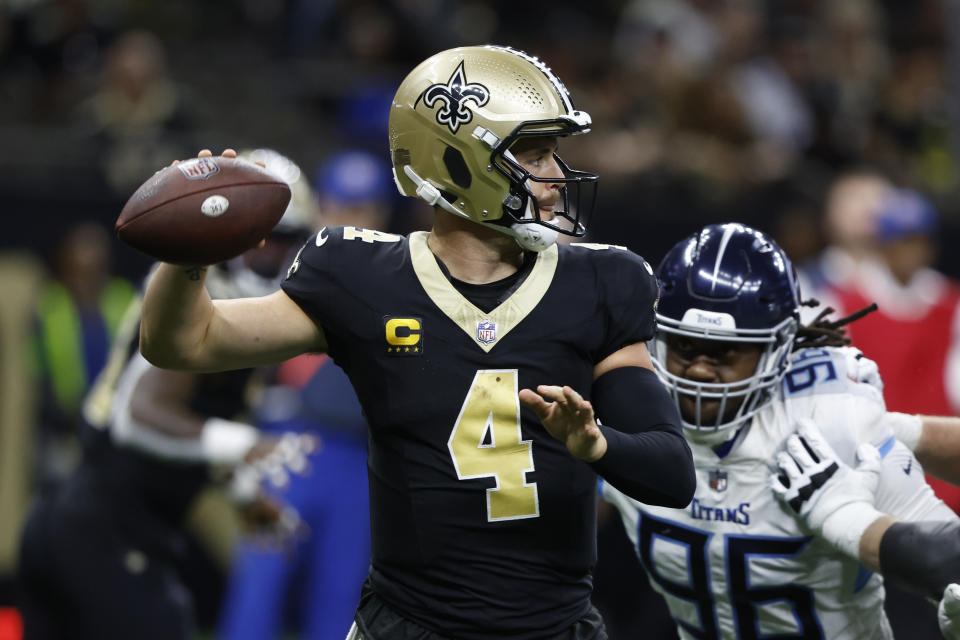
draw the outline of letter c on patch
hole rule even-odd
[[[418,319],[412,318],[390,318],[385,322],[386,339],[388,344],[396,346],[409,346],[416,345],[420,340],[421,323]]]

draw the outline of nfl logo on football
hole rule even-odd
[[[720,492],[725,491],[727,487],[727,475],[726,471],[712,470],[709,473],[709,487],[714,490]]]
[[[489,320],[484,320],[477,323],[477,340],[484,344],[489,344],[493,342],[497,339],[496,332],[496,323]]]
[[[214,160],[210,158],[197,158],[177,164],[177,167],[187,180],[204,180],[218,173],[220,169]]]

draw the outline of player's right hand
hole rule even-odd
[[[858,383],[865,384],[872,386],[882,393],[883,390],[883,382],[879,372],[878,365],[872,360],[868,358],[858,349],[854,347],[847,346],[839,349],[845,359],[847,374]]]
[[[952,583],[945,588],[944,594],[938,606],[938,621],[940,630],[946,640],[960,640],[960,584]]]
[[[844,507],[854,503],[873,505],[880,475],[880,456],[876,448],[869,445],[861,445],[857,452],[859,463],[857,469],[852,469],[842,462],[811,419],[802,419],[798,431],[786,440],[786,449],[776,456],[780,472],[771,475],[770,480],[773,491],[792,511],[805,520],[810,528],[821,534],[825,521]]]
[[[237,158],[237,153],[235,149],[230,148],[222,150],[221,157]],[[209,149],[203,149],[198,152],[197,158],[212,157],[214,153]],[[181,160],[177,159],[172,162],[170,166],[179,164]],[[256,163],[263,166],[263,163]]]

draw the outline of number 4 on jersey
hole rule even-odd
[[[359,228],[351,226],[345,226],[343,229],[343,240],[360,240],[366,243],[381,242],[397,242],[401,240],[402,236],[383,232],[375,230]]]
[[[449,439],[448,445],[459,480],[492,477],[496,480],[496,486],[487,490],[487,518],[489,522],[539,517],[539,505],[536,483],[526,483],[526,473],[534,471],[531,441],[521,439],[520,410],[516,370],[479,370],[476,374]]]

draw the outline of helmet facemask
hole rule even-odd
[[[578,237],[584,237],[595,205],[598,176],[593,173],[570,169],[557,153],[553,153],[553,158],[564,177],[538,177],[533,175],[518,162],[509,148],[519,139],[525,137],[544,137],[552,134],[535,133],[525,134],[518,132],[491,153],[491,164],[510,181],[509,194],[504,199],[501,225],[538,225],[562,234]],[[551,220],[545,219],[541,211],[541,204],[530,188],[530,183],[559,184],[560,202],[553,207]]]
[[[706,226],[673,246],[656,269],[661,291],[657,309],[657,333],[650,347],[655,370],[676,401],[686,428],[702,432],[715,432],[743,425],[778,397],[781,380],[787,371],[799,324],[799,292],[792,263],[783,251],[767,234],[738,223],[725,223]],[[680,358],[707,356],[719,351],[719,342],[759,345],[761,351],[752,372],[746,371],[752,363],[736,358],[729,359],[721,352],[719,358],[704,364],[717,367],[711,379],[722,378],[729,382],[704,382],[671,373],[667,339],[670,335],[709,343],[689,348],[687,355],[683,344],[674,345]],[[708,415],[704,405],[707,401],[719,403],[716,419]],[[700,375],[689,368],[695,363],[689,359],[680,373]]]
[[[796,318],[787,318],[771,329],[738,329],[726,327],[722,329],[705,328],[701,325],[679,321],[657,314],[657,334],[651,344],[651,355],[655,370],[679,406],[681,397],[692,399],[694,403],[694,416],[681,416],[685,427],[699,431],[718,431],[740,426],[773,401],[780,382],[786,372],[798,326]],[[669,371],[667,366],[668,350],[667,340],[670,335],[721,342],[746,343],[761,345],[761,351],[756,367],[751,375],[733,382],[707,383],[679,376]],[[702,418],[703,401],[720,401],[716,419],[707,422]],[[704,316],[710,313],[692,308],[683,318]],[[729,407],[739,399],[742,404],[731,414]]]

